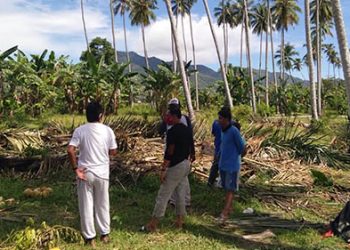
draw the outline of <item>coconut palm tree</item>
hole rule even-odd
[[[182,33],[182,37],[184,46],[185,54],[185,60],[187,63],[188,59],[188,56],[186,42],[185,30],[184,21],[184,16],[190,12],[190,4],[188,0],[171,0],[172,6],[172,10],[174,14],[178,17],[179,16],[181,16]]]
[[[253,29],[253,33],[254,33],[260,36],[260,47],[259,66],[259,78],[261,78],[261,74],[262,54],[262,50],[263,34],[266,33],[267,35],[268,27],[268,12],[266,6],[263,4],[259,4],[253,7],[253,13],[254,13],[251,20],[251,24]]]
[[[330,78],[330,66],[332,63],[332,58],[333,58],[335,53],[336,53],[334,44],[330,43],[331,44],[324,44],[322,50],[323,48],[323,51],[326,55],[327,56],[328,68],[328,78]]]
[[[331,31],[332,25],[332,14],[333,16],[331,5],[331,0],[313,0],[310,4],[311,16],[311,20],[314,25],[311,35],[314,37],[315,48],[317,64],[317,94],[318,112],[321,116],[322,110],[322,102],[321,98],[322,94],[322,55],[321,51],[322,45],[322,40],[326,34],[332,35]]]
[[[303,60],[300,58],[295,58],[293,64],[293,70],[295,70],[301,73],[302,77],[302,78],[305,82],[305,78],[302,71],[303,64]]]
[[[316,120],[318,120],[317,104],[316,97],[316,92],[314,78],[313,64],[312,53],[311,33],[310,24],[310,11],[309,0],[304,0],[305,10],[305,30],[306,34],[307,54],[307,58],[309,73],[310,90],[311,96],[311,108],[312,118]]]
[[[275,21],[273,18],[271,9],[270,4],[270,0],[265,0],[266,2],[267,9],[268,13],[268,23],[270,39],[271,50],[271,54],[272,66],[274,83],[276,94],[278,90],[277,77],[275,67],[274,51],[275,51],[274,47],[273,32],[275,29]],[[278,105],[277,107],[277,113],[278,111]],[[268,76],[268,73],[265,74]],[[267,62],[266,63],[267,65]]]
[[[244,24],[245,28],[246,40],[247,56],[248,62],[248,66],[250,78],[251,86],[251,100],[253,111],[255,114],[256,112],[256,107],[255,88],[254,81],[253,70],[251,61],[250,46],[250,36],[249,32],[250,24],[248,11],[247,0],[244,0],[243,5],[244,3],[244,18],[245,22]]]
[[[285,38],[285,32],[288,31],[289,26],[292,26],[298,23],[299,19],[298,14],[301,10],[296,1],[297,0],[276,0],[274,5],[272,9],[273,14],[276,21],[276,26],[277,30],[281,31],[281,44],[280,48],[284,48]],[[281,66],[282,80],[286,79],[285,78],[284,68],[282,67],[284,59],[283,51],[282,49],[281,59],[282,61]]]
[[[86,42],[87,50],[90,52],[88,37],[87,32],[85,19],[84,8],[84,4],[83,0],[80,1],[81,10],[82,20],[84,31],[85,38]]]
[[[152,20],[156,20],[156,16],[153,11],[156,7],[156,0],[131,0],[130,7],[130,14],[129,14],[131,21],[131,25],[140,25],[141,27],[142,37],[143,43],[146,68],[149,69],[148,55],[146,46],[145,31],[145,26],[146,28],[150,24]]]
[[[195,74],[194,75],[195,81],[196,103],[196,107],[197,111],[198,111],[200,107],[199,104],[199,90],[198,73],[196,61],[196,52],[194,40],[193,28],[192,15],[191,10],[196,2],[198,1],[196,0],[188,0],[189,4],[189,13],[188,13],[190,25],[191,40],[192,46],[193,62]]]
[[[128,65],[128,71],[130,72],[132,71],[130,57],[128,49],[127,35],[126,30],[126,20],[125,16],[126,12],[130,10],[130,0],[113,0],[114,10],[114,15],[120,14],[122,16],[123,22],[124,40],[125,49]]]
[[[229,42],[228,35],[228,26],[232,27],[236,26],[236,21],[232,13],[231,0],[222,0],[224,1],[220,2],[219,6],[214,9],[214,15],[217,19],[217,22],[218,26],[222,25],[223,29],[224,52],[224,63],[226,71],[227,71],[228,55],[228,46]]]
[[[236,25],[241,25],[241,33],[240,52],[240,66],[242,69],[243,61],[243,48],[244,26],[244,22],[245,24],[244,17],[244,0],[235,0],[235,1],[232,5],[232,15],[235,17],[236,21]],[[248,10],[248,14],[251,19],[253,14],[251,8],[254,2],[253,0],[248,0],[247,2]]]
[[[111,22],[112,38],[112,43],[114,51],[114,54],[115,62],[118,63],[118,58],[116,46],[115,32],[114,25],[115,27],[114,22],[114,14],[113,1],[115,0],[110,0],[110,5],[109,3],[110,10]]]
[[[295,47],[289,43],[286,43],[283,51],[281,51],[281,49],[276,52],[275,58],[278,59],[277,62],[277,64],[281,66],[285,71],[289,72],[290,76],[292,77],[291,71],[295,62],[296,56],[300,55],[299,54],[295,49]],[[284,57],[283,66],[282,64],[282,53]]]
[[[332,7],[334,20],[336,29],[339,47],[341,57],[341,61],[343,69],[343,72],[345,80],[345,85],[347,94],[348,106],[348,115],[350,115],[350,55],[347,38],[346,32],[343,15],[341,7],[340,0],[332,0]]]
[[[184,64],[182,59],[182,55],[180,49],[178,37],[176,28],[174,15],[172,11],[171,4],[170,0],[164,0],[166,5],[167,10],[171,25],[172,33],[173,38],[177,56],[180,62],[179,64],[180,68],[181,78],[182,80],[184,93],[186,100],[188,110],[190,119],[195,119],[195,115],[192,104],[190,91],[188,87],[186,71],[185,70]]]
[[[203,0],[203,2],[207,16],[209,25],[210,27],[214,42],[216,49],[217,54],[220,66],[222,76],[224,83],[225,90],[227,99],[227,102],[230,108],[234,107],[233,106],[232,100],[226,74],[225,67],[224,67],[220,53],[218,44],[215,31],[213,26],[212,19],[208,4],[207,0]]]

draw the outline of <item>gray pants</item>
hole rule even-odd
[[[109,202],[109,181],[98,177],[90,172],[86,172],[86,181],[82,180],[78,180],[78,197],[80,217],[81,227],[82,234],[85,239],[91,239],[96,237],[96,233],[95,229],[94,222],[95,221],[100,234],[105,235],[110,233],[110,215],[109,211],[110,207]]]
[[[180,215],[185,216],[186,214],[186,206],[185,201],[186,191],[186,187],[189,187],[188,179],[188,175],[190,171],[190,163],[188,160],[184,160],[184,161],[172,167],[167,169],[165,180],[161,185],[156,199],[156,203],[153,212],[152,216],[159,219],[164,216],[168,202],[170,198],[174,192],[176,200],[175,198],[176,215]]]
[[[188,180],[187,178],[187,182],[185,184],[185,203],[186,207],[189,206],[191,206],[191,196],[190,185]],[[169,203],[175,205],[176,203],[176,196],[175,192],[174,192],[171,197],[169,201]]]

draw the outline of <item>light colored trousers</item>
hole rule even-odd
[[[89,171],[85,173],[87,180],[78,180],[78,187],[77,185],[80,217],[81,227],[82,234],[85,239],[91,239],[96,237],[96,233],[95,229],[94,222],[96,222],[97,227],[101,235],[106,235],[110,233],[110,218],[109,189],[109,180],[103,179],[98,177]]]
[[[190,172],[190,163],[188,160],[184,160],[184,161],[174,166],[167,169],[166,176],[164,181],[161,185],[156,199],[156,203],[153,211],[152,216],[159,219],[164,216],[168,202],[174,192],[175,197],[175,201],[176,215],[180,215],[185,216],[186,214],[186,205],[185,201],[186,191],[187,191],[186,187],[189,187],[188,176]]]
[[[188,180],[187,178],[187,182],[185,184],[185,203],[186,207],[189,206],[191,206],[191,196],[190,185]],[[176,203],[176,196],[175,192],[174,192],[171,197],[169,201],[171,204],[175,205]]]

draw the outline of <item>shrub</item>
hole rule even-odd
[[[242,104],[238,106],[233,107],[232,114],[234,119],[239,121],[244,120],[248,120],[252,115],[252,108],[248,105]]]

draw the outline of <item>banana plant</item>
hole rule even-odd
[[[6,64],[5,59],[9,58],[11,54],[18,50],[18,46],[15,46],[1,53],[0,54],[0,115],[3,111],[3,107],[4,89],[4,84],[3,73],[2,71]]]
[[[149,91],[151,99],[158,113],[162,115],[165,111],[167,106],[166,103],[170,98],[175,96],[179,96],[180,91],[181,79],[179,73],[174,73],[171,66],[164,62],[158,65],[158,70],[149,69],[145,68],[145,74],[141,74],[142,82],[145,87],[145,91]]]

